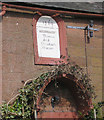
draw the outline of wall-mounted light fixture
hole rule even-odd
[[[60,99],[59,100],[59,96],[53,96],[51,99],[51,104],[53,109],[55,105],[59,103]]]

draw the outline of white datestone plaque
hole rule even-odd
[[[36,26],[37,37],[38,53],[39,57],[55,58],[60,58],[60,50],[59,35],[59,28],[56,22],[52,17],[48,16],[41,16],[38,20]]]

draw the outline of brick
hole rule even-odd
[[[15,81],[19,82],[21,78],[21,73],[4,73],[3,76],[3,83],[10,81]]]
[[[34,57],[33,56],[28,54],[29,55],[25,55],[23,59],[23,62],[24,72],[29,72],[34,71],[35,68],[34,63]]]
[[[41,73],[45,72],[52,68],[52,66],[50,66],[34,65],[34,53],[33,44],[32,25],[32,18],[33,16],[25,14],[13,13],[7,13],[3,18],[3,100],[8,100],[16,94],[18,88],[22,87],[21,79],[25,81],[34,77],[38,77]],[[102,78],[101,67],[97,66],[102,64],[100,62],[102,56],[102,52],[101,54],[102,48],[101,49],[102,38],[101,31],[97,32],[94,32],[94,36],[91,40],[90,44],[87,44],[88,69],[93,81],[92,83],[96,86],[96,91],[99,96],[99,100],[101,99],[102,91],[102,86],[101,88],[102,82],[101,83]],[[67,32],[68,52],[72,59],[74,61],[86,70],[85,67],[85,52],[84,31],[82,30],[67,29],[66,28]],[[66,19],[65,21],[66,25],[77,26],[86,26],[88,23],[88,19]],[[98,23],[96,21],[97,27],[101,27],[100,22],[99,20]]]
[[[3,60],[2,64],[4,65],[8,65],[8,55],[10,55],[6,52],[3,52],[2,57],[2,62]]]
[[[80,38],[76,40],[77,39],[70,36],[67,37],[68,47],[72,46],[79,47],[84,47],[85,45],[83,38]]]
[[[0,65],[2,65],[2,34],[0,32]]]
[[[73,57],[73,56],[78,57],[84,57],[85,56],[85,52],[84,48],[72,46],[71,45],[68,49],[68,51],[69,55]]]
[[[71,60],[77,64],[81,67],[86,67],[86,58],[84,57],[71,57]],[[88,61],[88,65],[91,65],[91,61],[89,57],[87,63]]]
[[[27,54],[29,54],[34,55],[34,51],[33,42],[28,42],[27,47],[26,45],[27,50]]]
[[[3,100],[7,100],[6,101],[10,100],[10,98],[14,97],[12,95],[17,93],[14,93],[18,90],[17,89],[22,87],[21,78],[21,74],[19,73],[5,73],[7,74],[3,74],[3,80],[2,84],[3,88]]]
[[[16,48],[17,42],[13,40],[8,41],[10,40],[3,40],[3,51],[9,53],[16,53]]]
[[[91,81],[92,85],[96,88],[94,90],[95,90],[95,92],[97,94],[98,97],[96,98],[99,99],[99,101],[101,101],[101,97],[103,93],[103,87],[102,88],[103,80],[102,80],[102,75],[97,75],[97,74],[91,74],[90,77],[92,81]],[[96,100],[97,102],[98,100]],[[100,98],[100,99],[99,98]]]
[[[0,106],[2,102],[2,65],[0,65]]]
[[[25,81],[29,79],[36,78],[40,75],[40,72],[36,73],[36,71],[34,72],[29,72],[29,74],[25,73],[27,72],[21,74],[21,80],[24,80]]]
[[[98,42],[101,38],[102,40],[103,34],[102,33],[103,31],[102,26],[98,26],[99,29],[100,27],[99,31],[95,31],[94,34],[94,38],[95,42],[97,40]]]
[[[19,54],[25,54],[27,51],[27,43],[25,42],[17,42],[16,45],[16,53]]]
[[[78,43],[79,43],[79,42],[84,44],[84,40],[83,31],[80,31],[76,29],[77,30],[73,29],[67,29],[67,37],[68,41],[69,41],[75,44]],[[77,41],[76,39],[77,36]],[[73,34],[74,32],[74,36]]]
[[[97,49],[95,48],[99,49],[100,48],[101,50],[102,46],[102,38],[100,35],[101,38],[98,38],[94,36],[95,37],[90,38],[90,43],[88,43],[86,44],[87,48],[88,49],[93,48]]]
[[[98,85],[98,83],[101,83],[102,84],[102,81],[104,81],[102,80],[102,75],[92,74],[90,76],[92,80],[92,82],[95,83],[96,85]],[[96,84],[97,83],[97,84]]]
[[[64,17],[65,24],[71,26],[75,26],[84,27],[88,25],[88,20],[86,19],[87,20],[83,19],[78,19],[80,18],[75,19],[71,18],[73,19],[68,19],[70,18],[66,19]],[[83,23],[83,24],[82,25],[82,23]]]
[[[10,70],[10,72],[19,72],[20,73],[24,71],[24,65],[23,56],[18,55],[14,54],[9,54],[8,63]]]
[[[95,75],[102,76],[102,67],[95,67],[89,66],[88,68],[90,76],[91,75]]]
[[[7,17],[4,18],[3,23],[3,38],[5,34],[5,37],[8,41],[17,39],[18,43],[20,41],[24,41],[28,42],[31,38],[32,40],[32,19],[31,18],[27,18],[26,16],[23,17],[26,17],[26,19],[22,18],[23,19],[19,18],[17,18],[14,14],[14,17],[10,17],[10,16],[6,18]],[[8,35],[13,34],[10,36]],[[6,20],[6,24],[5,22]],[[18,22],[18,26],[17,24]],[[5,30],[6,28],[6,32]],[[24,38],[25,36],[25,40]],[[19,15],[20,17],[20,14]],[[12,29],[9,29],[10,28]]]
[[[3,87],[5,87],[6,89],[3,88],[3,96],[3,100],[8,101],[9,100],[18,93],[18,90],[23,87],[22,83],[20,86],[19,82],[15,81],[8,81],[7,84],[3,84]]]
[[[102,99],[104,102],[104,93],[103,90],[104,92],[104,88],[103,86],[102,93]]]
[[[88,74],[91,75],[93,70],[92,71],[92,66],[88,66],[87,68],[88,70]]]
[[[97,36],[92,39],[91,40],[90,44],[95,48],[102,48],[102,37],[100,35],[101,38],[98,39]]]
[[[102,67],[102,58],[95,57],[91,57],[91,65],[95,67],[95,66],[100,67]]]
[[[97,97],[95,100],[96,103],[99,102],[103,101],[102,100],[102,96],[100,91],[96,93]]]
[[[96,82],[95,86],[95,90],[98,91],[102,91],[102,81],[101,83],[99,79],[99,82]]]
[[[90,48],[88,49],[87,50],[87,55],[91,57],[100,57],[101,59],[102,55],[102,49],[100,48]]]
[[[84,47],[85,45],[84,31],[79,29],[71,29],[67,28],[66,30],[67,32],[67,36],[68,46],[73,46],[80,47]],[[72,21],[70,18],[69,22],[70,23],[66,22],[66,25],[73,26],[80,26],[85,27],[86,26],[85,21],[83,23],[82,25],[79,21],[78,23],[78,20],[80,21],[84,21],[83,20],[79,20],[80,19],[75,20],[73,19]]]
[[[28,53],[32,53],[33,55],[33,44],[31,44],[28,42],[22,42],[18,41],[20,42],[12,40],[11,41],[5,40],[3,42],[3,51],[5,52],[19,54],[25,54],[28,50]],[[14,37],[14,39],[15,39],[15,38]]]
[[[102,67],[92,67],[92,71],[93,69],[92,73],[97,75],[101,75],[102,77]]]
[[[2,65],[2,52],[0,50],[0,65]]]

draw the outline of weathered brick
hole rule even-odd
[[[0,65],[2,65],[2,52],[0,50]]]
[[[16,48],[17,42],[14,40],[9,40],[11,41],[7,40],[3,40],[3,44],[2,42],[3,46],[3,52],[12,53],[16,53]]]
[[[6,52],[3,52],[2,57],[2,65],[8,65],[8,55],[10,55]]]
[[[0,20],[0,106],[2,102],[2,22]],[[0,6],[0,8],[1,8],[1,7]]]
[[[95,57],[91,57],[91,62],[92,66],[93,66],[96,67],[94,66],[101,67],[102,67],[102,58]]]
[[[2,102],[2,65],[0,65],[0,106]]]
[[[96,104],[98,102],[100,102],[102,101],[102,97],[101,90],[97,91],[99,90],[95,91],[97,96],[96,100]]]
[[[24,62],[25,62],[23,58],[24,58],[22,54],[22,56],[15,54],[9,54],[8,61],[8,65],[10,69],[10,72],[16,72],[20,73],[24,71]]]
[[[101,85],[103,81],[102,76],[103,75],[91,74],[90,76],[92,80],[92,82],[97,85],[99,84],[97,83],[101,83]]]
[[[102,67],[92,67],[92,74],[101,75],[102,77]]]
[[[91,48],[87,49],[87,55],[91,57],[100,57],[101,59],[102,55],[102,48]]]
[[[10,98],[12,98],[14,94],[18,93],[16,92],[18,88],[21,88],[22,87],[21,80],[21,73],[5,73],[7,74],[3,74],[3,84],[2,82],[3,89],[2,87],[3,95],[3,100],[7,100],[6,101],[10,100]]]
[[[68,50],[69,55],[73,57],[73,56],[78,57],[84,57],[85,55],[85,53],[84,48],[72,46],[70,46]]]
[[[90,75],[97,75],[102,77],[102,67],[93,67],[89,66],[88,69]]]
[[[89,49],[92,48],[90,49],[94,48],[97,49],[95,48],[99,49],[100,48],[101,50],[102,46],[102,37],[100,35],[100,38],[97,38],[97,35],[95,38],[95,36],[91,38],[90,39],[90,43],[87,43],[86,45],[88,50]],[[94,33],[94,35],[95,35],[95,34]]]
[[[16,90],[23,86],[22,85],[21,80],[25,81],[34,77],[38,77],[41,73],[45,72],[52,68],[52,66],[50,66],[34,65],[34,51],[33,47],[34,41],[33,42],[32,20],[33,16],[31,15],[16,13],[7,13],[3,18],[3,100],[8,100],[18,91]],[[102,76],[101,64],[102,52],[102,45],[101,47],[102,41],[102,35],[101,31],[97,32],[94,32],[94,37],[90,39],[90,43],[86,44],[87,50],[88,66],[88,70],[92,79],[92,83],[95,85],[97,94],[98,94],[98,98],[97,99],[101,100],[102,90],[101,84]],[[86,60],[85,57],[85,45],[84,32],[83,30],[67,29],[69,28],[66,29],[67,33],[67,39],[68,53],[71,57],[73,61],[74,61],[86,70],[85,67]],[[89,19],[79,19],[81,18],[76,19],[72,18],[74,19],[65,19],[65,23],[66,25],[77,26],[82,26],[84,27],[88,25],[89,21]],[[99,20],[95,20],[96,25],[98,26],[93,26],[100,28],[102,25]]]
[[[86,67],[86,58],[84,57],[77,57],[73,56],[75,57],[71,57],[71,60],[77,64],[81,67]],[[88,66],[92,65],[91,64],[91,61],[89,57],[88,60],[87,58]]]

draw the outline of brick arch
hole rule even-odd
[[[87,91],[86,93],[80,92],[78,95],[77,91],[79,87],[81,89],[82,89],[83,91],[84,87],[81,83],[78,82],[77,77],[76,79],[73,75],[67,74],[61,74],[63,75],[56,76],[56,79],[60,80],[59,81],[63,79],[62,83],[63,81],[66,85],[70,86],[68,87],[72,89],[70,89],[73,93],[73,95],[76,101],[75,102],[77,103],[77,107],[80,108],[77,110],[84,114],[88,114],[87,113],[90,109],[90,107],[92,103],[91,99],[89,97]],[[40,89],[39,94],[39,96],[37,100],[37,106],[39,109],[39,105],[41,97],[45,89],[49,84],[50,82],[51,84],[52,79],[49,78],[47,82],[46,80],[44,86]],[[84,100],[80,98],[79,98],[79,94],[80,94],[80,95],[85,97],[87,99]]]

